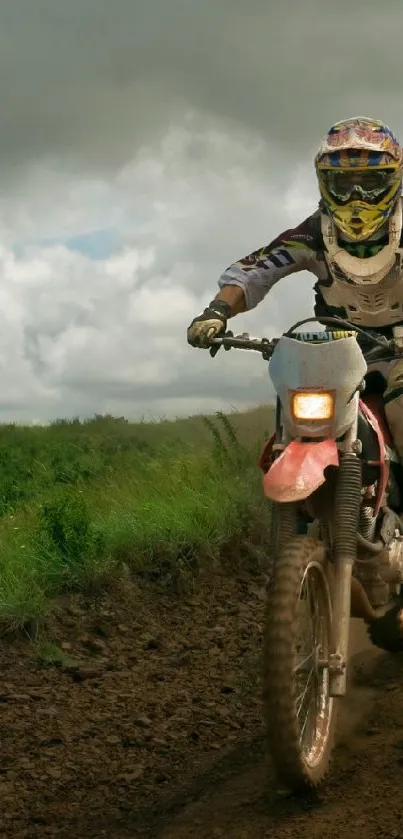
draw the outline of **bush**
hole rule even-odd
[[[102,534],[92,521],[90,513],[82,495],[64,492],[59,494],[56,498],[46,503],[41,507],[36,528],[34,532],[32,542],[36,550],[42,553],[48,560],[55,586],[58,587],[58,577],[60,588],[73,588],[84,583],[90,570],[102,559],[105,547],[105,540]]]
[[[118,565],[124,561],[134,572],[163,573],[168,569],[193,569],[205,560],[219,561],[223,556],[235,561],[249,549],[248,542],[265,542],[269,510],[261,491],[261,479],[256,465],[255,436],[250,440],[251,417],[247,416],[247,443],[242,443],[232,421],[221,413],[212,418],[199,418],[169,423],[134,425],[107,417],[83,423],[78,420],[58,422],[47,428],[0,427],[0,619],[13,623],[37,617],[46,609],[49,599],[66,590],[82,588],[114,577]],[[266,428],[267,411],[261,413]]]

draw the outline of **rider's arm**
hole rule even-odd
[[[211,339],[226,330],[228,318],[253,308],[259,303],[278,280],[291,274],[306,269],[316,273],[318,269],[316,255],[320,249],[320,217],[315,213],[297,227],[286,231],[279,236],[269,245],[243,258],[227,268],[218,281],[219,291],[215,298],[200,315],[193,319],[187,331],[187,342],[195,347],[210,348]]]
[[[312,270],[312,264],[315,260],[315,255],[318,248],[318,225],[319,213],[307,217],[297,228],[286,230],[268,245],[252,253],[229,266],[220,277],[218,283],[220,290],[215,299],[222,299],[230,305],[232,316],[244,311],[252,309],[260,303],[273,286],[282,278],[303,270]]]
[[[244,291],[241,286],[230,284],[224,284],[214,298],[214,300],[219,300],[223,301],[229,305],[231,309],[231,316],[234,316],[246,310],[246,303]]]

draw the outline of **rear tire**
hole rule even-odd
[[[268,595],[264,640],[264,696],[268,746],[279,781],[288,788],[295,791],[318,786],[324,779],[330,762],[336,718],[336,701],[329,696],[329,671],[327,666],[330,650],[331,624],[331,597],[324,545],[309,536],[296,536],[281,547],[276,558],[272,581]],[[300,612],[305,610],[311,625],[311,632],[307,633],[307,619],[300,627]],[[301,677],[309,670],[305,690],[301,690]]]

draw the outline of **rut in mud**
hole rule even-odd
[[[76,597],[62,604],[48,631],[61,653],[59,666],[50,664],[51,652],[42,642],[36,648],[27,640],[2,641],[0,681],[0,795],[1,799],[0,838],[21,839],[52,836],[121,839],[209,839],[220,836],[241,839],[324,836],[375,839],[403,839],[403,808],[400,803],[403,766],[403,660],[369,650],[354,651],[355,680],[341,716],[339,741],[329,782],[316,800],[281,799],[276,795],[264,757],[260,689],[258,674],[264,606],[263,579],[242,571],[232,578],[212,572],[180,591],[159,583],[125,581],[116,591],[90,598]]]

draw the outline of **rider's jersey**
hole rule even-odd
[[[233,285],[242,287],[245,298],[246,310],[252,309],[259,304],[274,285],[283,278],[297,272],[307,270],[316,276],[315,293],[315,314],[317,318],[333,316],[345,318],[351,322],[368,328],[384,330],[388,327],[403,323],[403,233],[397,250],[395,264],[382,280],[374,285],[355,285],[345,276],[341,282],[334,278],[328,269],[327,256],[321,228],[321,212],[319,208],[295,228],[286,230],[269,244],[239,260],[226,269],[219,279],[218,286]],[[381,232],[378,236],[361,244],[339,241],[344,250],[361,259],[373,256],[388,243],[388,232]]]

